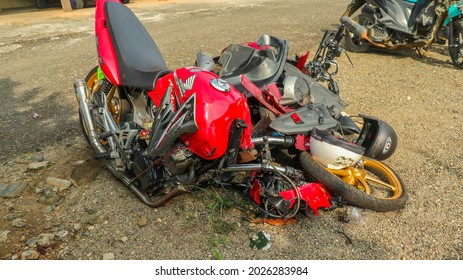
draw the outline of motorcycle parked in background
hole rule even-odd
[[[372,46],[389,49],[418,48],[426,49],[435,42],[442,44],[448,39],[448,48],[453,65],[459,68],[463,68],[463,22],[462,18],[463,8],[462,1],[438,0],[352,0],[341,18],[341,23],[347,26],[348,30],[345,39],[347,49],[354,52],[365,52]],[[356,16],[352,17],[358,9],[362,9]]]
[[[397,143],[397,134],[387,123],[376,118],[362,115],[357,118],[351,118],[345,113],[346,103],[339,97],[339,88],[333,77],[337,72],[338,66],[335,60],[342,52],[339,43],[343,36],[345,27],[341,26],[336,32],[326,31],[314,58],[307,63],[309,53],[295,59],[288,59],[288,42],[267,34],[261,36],[258,41],[241,44],[232,44],[223,50],[220,56],[212,57],[200,52],[197,57],[197,64],[204,69],[213,71],[247,96],[253,123],[253,137],[271,137],[277,135],[292,139],[295,144],[285,151],[290,157],[294,156],[300,160],[298,165],[310,176],[315,178],[331,192],[351,204],[377,211],[393,211],[403,207],[407,199],[403,182],[395,172],[381,161],[388,158],[394,153]],[[327,87],[322,86],[321,82],[329,82]]]

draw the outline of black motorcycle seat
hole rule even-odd
[[[114,2],[107,2],[105,5],[105,12],[107,21],[107,25],[116,55],[122,84],[126,86],[131,86],[149,90],[153,89],[157,78],[169,72],[166,64],[157,46],[145,28],[131,10],[122,4]]]
[[[240,91],[246,91],[241,84],[241,75],[244,75],[257,86],[261,88],[276,81],[282,73],[288,52],[288,46],[286,41],[280,39],[264,33],[259,39],[258,46],[266,46],[269,48],[258,49],[244,45],[236,44],[229,45],[224,51],[219,59],[219,63],[222,67],[220,74],[221,78],[227,81]]]

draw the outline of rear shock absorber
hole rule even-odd
[[[100,96],[108,96],[112,87],[113,86],[111,82],[109,82],[106,78],[102,80],[103,82],[102,84],[96,93],[97,97],[98,98],[93,98],[94,102],[97,102],[97,105],[101,107],[103,107],[104,104],[102,104],[102,97]]]
[[[102,94],[103,94],[107,95],[110,91],[112,87],[112,85],[106,78],[102,80],[104,81],[103,82],[100,88],[99,92]]]

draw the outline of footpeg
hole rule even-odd
[[[110,152],[105,152],[101,153],[96,153],[94,154],[94,158],[95,160],[104,159],[110,158]]]

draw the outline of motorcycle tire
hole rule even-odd
[[[454,44],[458,47],[452,48],[451,48],[450,44],[450,40],[448,40],[449,44],[449,51],[452,62],[453,65],[458,68],[462,69],[463,67],[463,20],[459,20],[455,22],[454,23],[454,29],[453,36]]]
[[[82,0],[70,0],[72,9],[82,9],[84,6],[84,1]]]
[[[36,5],[38,9],[41,9],[48,8],[48,5],[47,0],[36,0],[35,3],[36,1]]]
[[[113,113],[113,117],[117,125],[126,114],[130,113],[130,106],[129,102],[125,99],[121,98],[117,96],[119,103],[119,107],[116,114]],[[97,76],[97,72],[98,66],[96,66],[88,73],[85,79],[86,84],[89,90],[89,95],[92,96],[95,84],[98,80]],[[87,142],[90,146],[90,141],[88,133],[80,110],[79,111],[79,121],[82,131]],[[104,139],[100,142],[104,145],[107,143]],[[112,91],[117,91],[117,89],[113,87]]]
[[[405,187],[401,179],[393,170],[383,163],[369,158],[363,158],[365,165],[365,170],[353,168],[356,172],[364,173],[365,177],[359,181],[354,177],[344,176],[350,171],[354,171],[344,169],[339,171],[325,168],[319,163],[307,152],[302,152],[299,156],[299,160],[303,170],[322,183],[327,189],[330,192],[340,196],[347,201],[351,205],[380,212],[396,211],[404,207],[407,200],[407,195],[405,191]],[[363,180],[363,187],[366,183],[370,189],[374,183],[378,184],[386,188],[396,188],[392,191],[393,195],[389,197],[385,197],[383,192],[381,197],[375,192],[366,188],[362,190],[359,185],[362,185]],[[380,177],[385,177],[388,182],[386,182]],[[355,174],[355,171],[350,174]]]
[[[371,44],[361,39],[356,35],[351,32],[347,29],[346,30],[345,39],[346,49],[353,52],[358,53],[363,53],[367,51],[368,51],[371,46]],[[353,18],[353,20],[357,22],[361,25],[365,27],[372,26],[375,21],[372,15],[368,14],[361,13]]]

